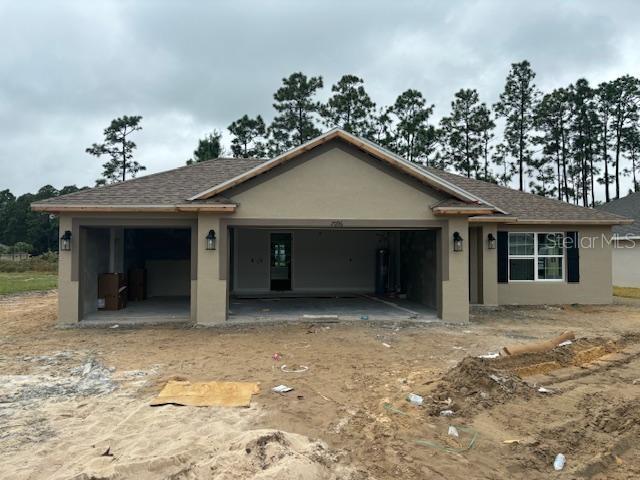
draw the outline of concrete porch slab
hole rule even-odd
[[[354,321],[360,320],[399,321],[408,320],[422,322],[439,322],[436,311],[420,304],[400,299],[388,299],[357,295],[352,296],[284,297],[230,298],[228,323],[268,322],[287,321],[316,321],[339,320]]]
[[[78,326],[85,327],[101,327],[117,325],[130,326],[144,324],[148,325],[159,324],[174,324],[191,323],[190,312],[190,299],[186,297],[155,297],[144,300],[129,302],[124,309],[111,311],[99,310],[88,314],[79,322]]]

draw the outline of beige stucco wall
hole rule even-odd
[[[493,249],[488,249],[488,237],[491,233],[496,240],[497,247],[497,224],[483,224],[481,227],[481,238],[479,246],[479,251],[482,257],[482,293],[481,304],[489,306],[494,306],[498,305],[497,259],[497,248]]]
[[[332,142],[306,154],[286,165],[279,167],[224,194],[240,204],[233,218],[267,218],[344,220],[348,219],[371,220],[392,220],[407,219],[422,220],[435,219],[430,207],[444,197],[439,193],[405,177],[385,166],[379,161],[371,159],[359,150],[341,143]]]
[[[605,240],[611,237],[611,227],[595,227],[563,225],[550,227],[519,225],[498,226],[502,231],[553,232],[562,232],[575,231],[579,232],[580,244],[579,256],[580,260],[580,283],[569,283],[565,281],[555,282],[528,282],[506,283],[497,284],[498,303],[516,305],[551,304],[606,304],[612,302],[612,264],[611,245]]]
[[[270,291],[270,233],[275,232],[289,232],[292,236],[292,291],[300,293],[329,293],[333,292],[370,293],[374,292],[375,256],[376,248],[379,244],[379,232],[367,230],[325,230],[303,229],[294,230],[248,229],[237,229],[235,243],[236,247],[234,285],[233,292],[240,294],[266,293]]]
[[[448,322],[468,322],[469,316],[469,235],[467,218],[451,218],[448,223],[448,228],[442,232],[442,249],[444,262],[441,298],[441,318]],[[453,235],[456,231],[461,235],[464,241],[463,252],[453,252]]]
[[[228,303],[227,280],[220,278],[220,255],[228,259],[228,242],[218,242],[217,250],[206,250],[206,235],[212,228],[220,238],[222,234],[220,224],[221,216],[214,214],[207,214],[201,213],[198,218],[196,238],[197,246],[197,269],[198,275],[196,289],[196,322],[205,325],[213,325],[222,323],[226,320]]]
[[[620,240],[613,243],[612,247],[612,265],[613,285],[625,287],[629,287],[640,288],[640,240],[636,239]]]
[[[60,236],[67,230],[72,231],[72,242],[71,251],[59,251],[58,276],[58,325],[71,325],[75,324],[80,320],[79,280],[72,280],[72,273],[73,257],[78,253],[78,229],[73,229],[72,217],[68,215],[61,215],[59,221]]]

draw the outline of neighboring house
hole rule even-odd
[[[619,215],[635,220],[632,224],[613,226],[614,239],[612,252],[613,284],[617,286],[632,287],[640,287],[640,192],[632,193],[625,197],[613,200],[599,207],[601,211]]]
[[[614,214],[576,206],[411,163],[370,142],[336,128],[273,159],[216,159],[103,187],[91,189],[34,203],[32,209],[59,214],[62,237],[59,267],[59,323],[68,324],[95,317],[98,273],[125,272],[134,267],[146,268],[148,298],[187,297],[190,319],[200,324],[220,324],[228,318],[230,297],[317,297],[335,295],[386,294],[429,307],[444,321],[467,322],[470,305],[605,303],[611,302],[611,247],[606,241],[613,227],[629,221]],[[165,303],[168,315],[175,306]]]

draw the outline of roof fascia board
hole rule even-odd
[[[558,225],[620,225],[633,223],[633,221],[625,219],[614,220],[614,219],[609,220],[593,219],[576,220],[548,219],[534,219],[518,218],[515,223],[522,224],[543,225],[547,224]]]
[[[32,211],[57,213],[68,212],[99,212],[103,213],[114,212],[191,212],[197,211],[208,212],[234,212],[236,208],[236,204],[197,205],[188,204],[184,205],[88,205],[72,205],[50,204],[31,204]]]

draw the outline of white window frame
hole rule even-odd
[[[507,259],[508,275],[508,283],[514,283],[550,282],[564,282],[566,277],[566,261],[565,234],[562,232],[551,232],[516,231],[512,232],[508,232],[508,240],[507,249],[508,255]],[[561,278],[555,279],[542,279],[538,278],[538,258],[562,258],[562,267]],[[538,250],[538,234],[551,235],[562,235],[562,255],[539,255]],[[511,280],[511,259],[532,259],[534,263],[534,280]],[[534,238],[534,251],[533,255],[511,255],[510,253],[511,235],[521,235],[524,234],[532,234]]]

